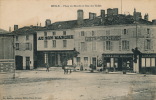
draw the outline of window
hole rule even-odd
[[[63,40],[63,46],[64,48],[67,47],[67,40]]]
[[[148,28],[147,30],[147,34],[150,34],[150,29]]]
[[[81,42],[81,51],[86,51],[87,48],[85,47],[87,47],[85,42]]]
[[[52,40],[52,47],[56,47],[56,40]]]
[[[103,51],[105,51],[105,40],[103,43]]]
[[[122,50],[129,50],[129,41],[125,40],[123,40],[122,43]]]
[[[110,30],[106,30],[106,35],[110,35]]]
[[[88,57],[84,57],[84,67],[88,67]]]
[[[44,43],[44,48],[47,48],[48,46],[48,41],[45,40]]]
[[[48,61],[48,54],[46,52],[44,55],[44,63],[47,63]]]
[[[47,36],[47,32],[44,32],[44,36]]]
[[[16,41],[18,41],[18,36],[16,36]]]
[[[96,49],[96,42],[92,42],[92,50],[95,51]]]
[[[80,66],[80,57],[77,57],[77,65]]]
[[[53,35],[56,35],[56,32],[52,32]]]
[[[26,35],[26,40],[29,40],[29,35]]]
[[[19,43],[16,43],[16,50],[19,50]]]
[[[30,43],[26,43],[26,50],[30,50]]]
[[[81,31],[81,36],[84,36],[84,31]]]
[[[127,33],[127,30],[125,28],[124,30],[124,35],[128,34]]]
[[[96,35],[95,34],[93,30],[92,32],[92,36]]]
[[[151,48],[150,49],[151,45],[151,40],[147,39],[146,41],[145,39],[145,50],[150,50]]]
[[[63,31],[63,35],[66,35],[66,31]]]
[[[106,50],[111,50],[111,45],[110,41],[106,41]]]

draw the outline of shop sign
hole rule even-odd
[[[38,40],[46,40],[59,39],[73,39],[73,35],[67,35],[65,36],[50,36],[42,37],[44,36],[38,37]]]
[[[85,41],[96,41],[94,40],[99,41],[106,41],[110,40],[115,41],[121,40],[121,36],[95,36],[93,37],[85,37]]]
[[[125,55],[127,54],[123,55],[117,55],[109,54],[105,55],[104,53],[103,57],[133,57],[133,55]]]
[[[147,57],[156,57],[156,54],[143,54],[142,57],[146,58]]]

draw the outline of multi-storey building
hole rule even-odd
[[[89,65],[92,64],[96,66],[101,66],[101,62],[103,62],[104,66],[112,68],[115,67],[119,70],[122,70],[123,64],[124,63],[126,63],[127,67],[129,67],[135,70],[136,71],[138,71],[139,66],[142,67],[147,67],[156,66],[156,58],[155,60],[156,54],[156,50],[155,46],[156,40],[155,36],[156,29],[156,25],[151,25],[137,24],[139,25],[133,24],[125,25],[118,25],[102,26],[86,27],[79,29],[80,28],[75,29],[75,47],[80,53],[77,58],[77,65],[80,65],[81,61],[87,69]],[[142,54],[142,56],[139,60],[138,62],[138,66],[136,67],[133,61],[133,54],[132,49],[137,47],[139,49]]]
[[[31,55],[36,55],[36,57],[30,57],[32,61],[37,61],[36,67],[42,67],[45,63],[49,63],[50,66],[61,66],[65,60],[69,60],[68,63],[75,64],[79,68],[80,65],[83,65],[84,69],[88,69],[91,63],[93,64],[95,69],[99,69],[103,66],[109,68],[115,68],[118,70],[123,70],[123,65],[132,69],[137,73],[143,67],[156,67],[156,51],[155,45],[156,40],[155,36],[156,30],[156,21],[154,20],[151,22],[147,20],[147,14],[144,20],[140,17],[136,18],[134,17],[138,16],[136,10],[134,10],[134,15],[128,15],[118,14],[118,9],[108,9],[109,13],[105,15],[105,10],[101,10],[101,15],[97,17],[95,13],[89,13],[89,19],[84,19],[83,17],[84,13],[83,10],[77,10],[77,20],[57,22],[51,24],[51,20],[46,20],[46,26],[42,28],[32,30],[37,36],[32,35],[33,39],[34,40],[29,43],[33,44],[32,47],[36,45],[37,52],[32,51],[19,51],[17,55],[22,55],[26,58],[27,59],[26,55],[33,56]],[[134,63],[134,55],[132,51],[136,46],[142,54],[138,58],[136,63]],[[25,43],[28,41],[23,39],[26,38],[26,34],[19,34],[24,38],[19,42]],[[76,56],[71,55],[78,51],[80,53]],[[24,52],[28,52],[29,54],[24,55]],[[26,65],[27,60],[26,60],[23,60]],[[141,16],[141,13],[138,14]],[[34,66],[34,64],[31,65]],[[17,46],[18,48],[18,43]]]
[[[36,32],[34,30],[38,28],[39,27],[32,26],[28,27],[26,26],[22,28],[18,29],[18,27],[16,24],[14,27],[14,31],[12,32],[14,36],[15,46],[16,47],[15,50],[15,55],[16,65],[16,69],[20,70],[23,69],[34,69],[36,66],[37,59],[36,54],[37,46],[36,48],[37,42]]]
[[[13,35],[10,35],[9,32],[2,29],[0,29],[0,47],[1,45],[0,50],[0,72],[12,72],[14,68],[14,62],[15,64],[14,56],[14,52],[13,43],[14,43],[13,39]]]

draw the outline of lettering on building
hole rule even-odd
[[[73,39],[73,35],[67,35],[65,36],[50,36],[42,37],[44,36],[38,37],[38,40],[46,40],[59,39]]]
[[[117,41],[121,39],[121,36],[96,36],[94,37],[85,37],[85,41],[89,41],[87,42],[92,41],[109,41],[107,40]]]

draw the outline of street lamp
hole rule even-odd
[[[13,34],[13,43],[12,41],[13,47],[13,52],[14,64],[14,68],[13,79],[15,79],[15,74],[16,66],[15,61],[16,63],[15,58],[15,47],[16,49],[15,42],[14,36],[15,37]]]

